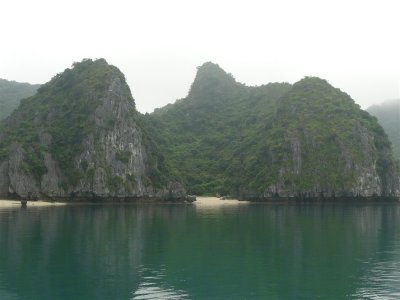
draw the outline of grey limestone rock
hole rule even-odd
[[[68,180],[67,175],[61,167],[50,150],[54,142],[51,129],[45,126],[47,120],[54,118],[54,109],[49,111],[46,117],[35,117],[32,126],[38,129],[37,138],[40,142],[41,156],[46,172],[39,177],[34,175],[26,166],[25,156],[30,144],[13,143],[8,156],[0,162],[0,195],[4,197],[31,198],[73,200],[90,200],[125,199],[132,200],[141,198],[152,199],[185,200],[186,192],[182,185],[174,182],[160,187],[159,183],[152,181],[151,174],[157,166],[157,161],[150,161],[149,153],[152,149],[144,140],[144,134],[139,124],[135,104],[128,86],[122,73],[114,67],[106,65],[107,71],[110,75],[104,82],[106,86],[105,91],[100,95],[89,89],[85,93],[85,102],[96,103],[96,108],[86,116],[93,125],[94,129],[83,138],[80,150],[70,162],[77,179],[72,185]],[[108,64],[104,61],[94,61],[93,64]],[[11,119],[9,123],[21,121]],[[31,113],[38,115],[35,111]]]

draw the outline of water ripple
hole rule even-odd
[[[384,251],[377,253],[381,260],[373,263],[371,268],[367,274],[363,276],[361,287],[353,296],[356,298],[379,299],[400,299],[400,258],[393,256],[398,256],[398,252],[390,251]],[[381,258],[386,256],[386,259]]]
[[[149,272],[153,274],[147,276],[143,276],[143,282],[140,283],[138,288],[133,294],[132,300],[147,299],[189,299],[189,295],[185,292],[181,290],[176,289],[172,287],[167,287],[165,283],[163,283],[164,275],[164,270],[156,271],[152,271],[148,269],[143,269],[141,273],[147,273]]]

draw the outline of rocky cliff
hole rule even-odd
[[[242,196],[249,198],[253,196],[260,199],[279,198],[353,198],[396,197],[400,196],[398,167],[392,153],[391,144],[385,132],[375,119],[366,112],[361,110],[348,95],[330,85],[327,81],[313,77],[308,77],[294,84],[291,90],[279,99],[275,115],[272,120],[272,127],[266,134],[267,142],[265,146],[269,161],[267,175],[274,179],[268,183],[263,193],[256,195],[242,191]]]
[[[181,176],[190,192],[198,194],[228,194],[245,199],[263,200],[279,199],[350,198],[396,197],[400,196],[398,168],[392,154],[391,145],[384,131],[374,118],[364,111],[347,95],[324,80],[313,77],[307,77],[292,85],[284,83],[274,83],[256,87],[248,87],[235,81],[231,75],[224,72],[218,65],[207,63],[200,67],[187,97],[146,116],[146,123],[176,172]]]
[[[348,95],[319,78],[307,77],[292,85],[287,83],[272,83],[256,87],[249,87],[239,83],[216,64],[207,63],[200,67],[187,97],[156,111],[152,114],[141,115],[136,111],[134,101],[122,73],[103,59],[85,60],[57,75],[49,82],[39,88],[37,94],[21,101],[19,108],[0,124],[0,197],[65,200],[144,199],[189,200],[181,181],[190,193],[202,195],[218,193],[253,200],[291,199],[376,198],[395,198],[400,196],[398,165],[393,157],[391,145],[385,132],[374,117],[359,108]]]
[[[103,58],[95,61],[85,60],[57,75],[49,82],[41,87],[35,96],[23,100],[19,108],[8,118],[4,121],[0,130],[0,196],[9,198],[87,200],[118,199],[128,200],[142,198],[173,200],[186,200],[186,192],[179,183],[174,182],[156,146],[142,130],[135,104],[123,75],[116,67],[109,65]]]

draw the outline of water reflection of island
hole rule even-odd
[[[12,297],[26,299],[126,299],[139,298],[147,293],[168,293],[179,298],[205,298],[213,296],[219,298],[234,296],[241,298],[251,295],[257,298],[306,298],[316,294],[321,297],[344,298],[349,295],[373,294],[383,296],[399,292],[400,288],[377,281],[371,282],[368,278],[390,274],[390,266],[399,264],[399,257],[394,254],[400,250],[399,236],[400,210],[397,204],[301,204],[278,205],[244,204],[218,206],[184,205],[126,205],[71,207],[55,207],[21,210],[0,210],[0,299],[6,299]]]

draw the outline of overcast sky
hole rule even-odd
[[[330,83],[346,92],[364,108],[387,99],[400,97],[400,1],[341,1],[301,0],[293,1],[175,0],[154,1],[114,0],[110,1],[92,0],[0,0],[1,43],[0,48],[0,78],[33,83],[44,83],[76,61],[80,61],[84,58],[103,58],[120,69],[126,76],[139,112],[150,112],[155,108],[185,97],[196,73],[196,67],[207,61],[218,63],[225,71],[233,74],[238,81],[250,85],[259,85],[271,82],[295,82],[305,76],[317,76],[327,79]]]

